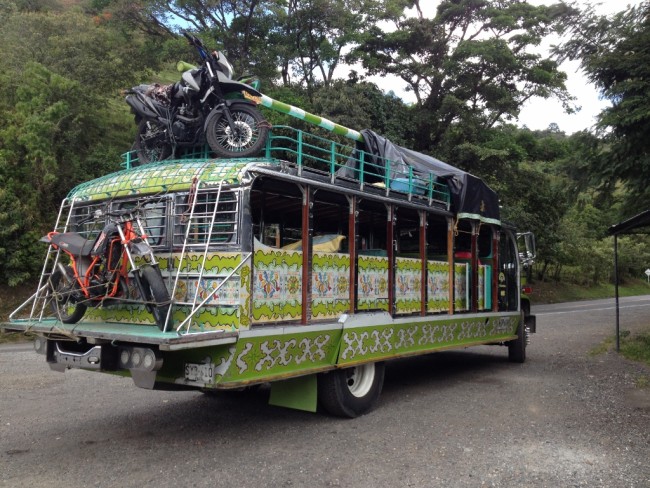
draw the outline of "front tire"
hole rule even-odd
[[[368,363],[344,369],[340,369],[319,375],[318,380],[318,397],[321,404],[330,414],[343,417],[355,418],[368,412],[376,406],[383,386],[385,368],[383,362],[377,363]]]
[[[524,316],[523,312],[522,312],[519,325],[517,331],[518,338],[507,342],[508,349],[509,362],[524,363],[526,359],[527,334]]]
[[[251,106],[239,104],[229,109],[235,128],[232,130],[224,113],[212,117],[208,122],[206,128],[206,138],[211,149],[220,158],[240,158],[257,156],[265,145],[268,132],[268,124],[260,112]]]
[[[66,277],[59,268],[51,275],[50,282],[50,289],[48,292],[48,298],[50,300],[50,305],[56,317],[64,323],[69,324],[77,323],[85,314],[87,307],[82,301],[84,298],[76,283],[73,270],[70,266],[65,266]]]
[[[158,327],[162,331],[166,330],[166,326],[171,324],[171,316],[168,321],[169,310],[171,305],[171,300],[168,291],[158,268],[147,265],[140,268],[140,278],[147,310],[152,314]]]
[[[134,167],[159,161],[166,159],[172,154],[172,148],[168,141],[165,127],[155,122],[148,120],[142,120],[138,125],[138,129],[133,147],[137,155],[137,161],[132,162],[132,166]]]

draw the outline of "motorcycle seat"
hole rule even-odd
[[[51,238],[51,242],[58,247],[65,250],[70,253],[77,256],[90,256],[95,240],[88,240],[76,233],[69,232],[67,233],[54,234]]]

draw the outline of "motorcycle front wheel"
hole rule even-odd
[[[153,121],[147,120],[142,120],[139,124],[133,148],[136,152],[138,160],[131,163],[133,167],[164,160],[168,158],[172,153],[172,146],[168,143],[165,127]]]
[[[64,323],[69,324],[77,323],[84,315],[87,309],[86,304],[82,302],[83,296],[76,283],[73,270],[70,266],[65,266],[66,277],[59,268],[52,274],[49,281],[48,300],[50,300],[50,306],[56,317]]]
[[[149,265],[145,265],[140,270],[140,279],[144,295],[145,305],[148,311],[152,314],[159,329],[165,332],[167,325],[171,325],[171,317],[167,320],[171,302],[169,293],[166,287],[159,269]]]
[[[206,131],[206,138],[211,149],[218,157],[227,158],[235,158],[252,157],[258,155],[265,145],[268,132],[268,124],[260,112],[251,106],[245,105],[240,105],[229,108],[234,125],[234,131],[231,127],[225,114],[223,113],[210,119],[207,124]]]

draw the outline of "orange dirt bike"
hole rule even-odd
[[[160,329],[164,331],[169,320],[170,297],[142,223],[142,208],[135,207],[102,214],[99,210],[85,220],[79,221],[79,225],[93,221],[105,221],[104,227],[96,238],[88,239],[76,232],[51,232],[41,239],[68,256],[70,264],[66,265],[59,260],[48,281],[48,293],[54,313],[63,323],[75,323],[81,320],[89,306],[105,306],[117,300],[129,300],[129,283],[131,279],[135,282],[137,292]]]

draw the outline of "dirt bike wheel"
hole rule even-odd
[[[158,268],[147,265],[140,268],[140,278],[145,295],[144,299],[147,303],[146,308],[153,316],[157,325],[160,330],[166,330],[166,325],[171,325],[171,318],[167,321],[171,300],[168,291]]]
[[[137,160],[130,164],[134,167],[159,161],[166,159],[172,154],[172,147],[167,141],[165,130],[163,126],[155,122],[147,120],[142,120],[138,125],[138,129],[133,147],[137,155]]]
[[[69,266],[65,266],[65,271],[68,276],[64,277],[63,272],[58,269],[53,273],[50,279],[50,288],[48,292],[48,300],[50,300],[50,305],[56,317],[64,323],[69,324],[77,323],[84,315],[87,309],[86,305],[80,301],[81,296],[81,292],[76,285],[73,269]]]
[[[229,108],[236,129],[232,130],[225,115],[221,114],[209,120],[206,129],[206,138],[211,149],[218,157],[227,158],[240,158],[257,156],[265,146],[268,133],[268,124],[260,112],[251,106],[245,105],[240,105]]]

